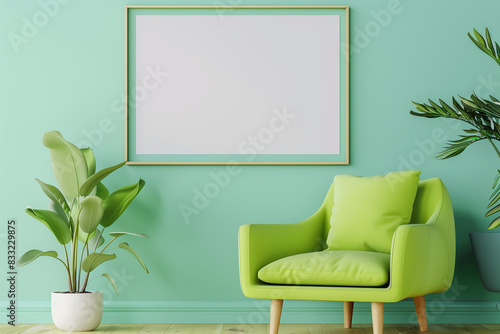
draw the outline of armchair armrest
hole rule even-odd
[[[264,266],[278,259],[297,254],[315,251],[323,249],[324,219],[325,214],[323,207],[313,215],[307,219],[301,222],[293,224],[254,224],[241,226],[239,230],[239,248],[240,280],[243,293],[249,297],[250,289],[252,285],[256,285],[262,283],[257,276],[259,270]]]
[[[398,227],[394,235],[391,253],[391,266],[390,275],[391,289],[395,289],[396,300],[412,297],[422,296],[427,294],[446,291],[450,287],[453,274],[454,260],[449,257],[449,246],[446,238],[441,228],[435,223],[440,213],[436,212],[426,224],[409,224]]]

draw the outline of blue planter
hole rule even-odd
[[[479,271],[482,282],[484,286],[488,291],[495,292],[500,292],[500,260],[498,256],[500,253],[500,233],[488,233],[484,232],[469,233],[470,239]]]

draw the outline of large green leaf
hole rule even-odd
[[[146,273],[150,273],[142,260],[136,252],[136,251],[131,248],[126,242],[123,242],[119,244],[118,247],[128,250],[130,253],[134,255],[134,256],[139,262],[143,268],[146,272]]]
[[[66,199],[59,189],[54,186],[47,184],[40,180],[36,178],[34,179],[39,183],[41,188],[48,198],[61,208],[66,214],[69,214],[70,210],[70,208],[66,200]]]
[[[69,225],[56,213],[52,211],[48,210],[39,210],[28,208],[25,211],[31,216],[43,223],[54,235],[60,244],[66,244],[71,241],[72,236],[70,230]]]
[[[55,202],[50,200],[48,205],[49,209],[57,214],[68,224],[69,224],[69,221],[68,216],[66,213],[59,204]]]
[[[79,196],[79,188],[87,178],[88,173],[86,160],[82,152],[74,145],[65,140],[59,132],[54,131],[44,133],[43,143],[50,151],[54,175],[58,183],[63,194],[68,198],[74,198]]]
[[[87,174],[87,178],[91,176],[95,173],[96,169],[96,162],[94,154],[91,148],[83,148],[81,149],[80,149],[84,156],[86,161],[88,173]]]
[[[50,257],[57,258],[58,255],[56,251],[43,251],[35,249],[28,251],[19,258],[17,262],[17,267],[21,267],[30,263],[42,256],[46,256]]]
[[[105,200],[109,195],[109,191],[104,185],[102,182],[99,182],[96,187],[96,193],[95,195],[99,197],[103,200]]]
[[[114,223],[118,218],[122,214],[137,195],[145,185],[145,180],[140,179],[138,183],[121,188],[111,194],[103,203],[104,210],[104,214],[101,223],[102,227],[107,227]]]
[[[103,203],[102,199],[96,196],[90,196],[83,199],[80,203],[80,207],[81,209],[79,217],[79,221],[81,229],[86,233],[90,233],[94,232],[101,221],[104,212],[103,207]]]
[[[83,243],[88,242],[88,241],[93,239],[94,238],[96,234],[96,230],[92,231],[94,232],[88,233],[84,232],[81,228],[81,226],[79,226],[78,240],[82,242]]]
[[[76,201],[75,199],[75,203],[72,207],[72,209],[70,212],[70,224],[71,228],[75,229],[76,228],[76,224],[78,217],[79,210],[80,206],[76,205]],[[90,240],[94,237],[95,233],[95,231],[90,233],[87,233],[82,230],[81,225],[79,225],[78,230],[78,240],[84,243],[89,240]]]
[[[112,260],[116,258],[116,254],[110,254],[92,253],[83,260],[82,265],[82,269],[86,272],[90,272],[92,271],[101,264],[108,261]]]
[[[116,284],[114,280],[109,274],[105,273],[104,273],[101,275],[105,277],[109,280],[113,287],[117,295],[119,295],[118,290]]]
[[[125,165],[125,162],[122,162],[122,163],[103,169],[88,178],[80,187],[80,192],[81,196],[88,196],[91,192],[98,184],[101,181],[111,173]]]
[[[116,238],[124,235],[128,235],[140,237],[146,238],[150,238],[147,235],[142,233],[140,234],[128,232],[110,232],[109,235]]]

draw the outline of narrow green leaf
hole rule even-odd
[[[424,107],[428,112],[437,114],[442,115],[444,116],[445,114],[439,112],[434,108],[430,105],[425,104],[423,105]]]
[[[121,167],[125,165],[126,162],[122,162],[122,163],[103,169],[88,178],[80,187],[80,195],[83,196],[88,196],[91,192],[97,185],[97,184],[110,174]]]
[[[41,222],[49,228],[60,244],[66,244],[71,241],[71,233],[68,225],[59,215],[52,211],[48,210],[39,210],[33,209],[28,207],[25,211],[31,216]]]
[[[497,193],[495,197],[491,200],[487,207],[488,208],[489,208],[495,204],[496,202],[500,200],[500,192],[498,193]]]
[[[412,101],[412,102],[415,106],[417,110],[423,112],[423,113],[434,114],[434,111],[431,109],[430,111],[426,106],[426,105]]]
[[[463,108],[462,107],[455,98],[456,97],[452,97],[452,103],[456,110],[460,110],[458,111],[463,112]]]
[[[410,111],[410,114],[415,116],[429,118],[436,118],[441,117],[441,116],[433,114],[423,113],[419,113],[412,111]]]
[[[485,215],[485,217],[487,217],[496,213],[500,211],[500,204],[496,206],[488,211]]]
[[[435,111],[444,116],[448,115],[442,108],[433,101],[429,99],[429,101]]]
[[[90,196],[83,199],[80,203],[80,207],[81,209],[79,219],[80,226],[83,231],[87,233],[91,233],[94,232],[101,221],[104,212],[103,207],[103,203],[102,199],[96,196]]]
[[[468,146],[474,142],[475,141],[469,141],[456,143],[452,141],[449,141],[448,144],[443,150],[437,157],[438,158],[447,159],[455,156],[458,155],[464,151]]]
[[[500,224],[500,216],[496,218],[491,222],[491,223],[488,228],[489,229],[493,229],[499,226]]]
[[[454,117],[457,118],[459,117],[457,113],[446,103],[441,99],[439,99],[439,101],[444,110],[449,114]]]
[[[494,178],[494,182],[492,186],[492,189],[495,189],[496,188],[498,183],[500,179],[500,171],[498,171],[498,173]],[[492,196],[493,198],[493,195],[498,191],[494,191],[491,197],[490,196],[490,200]]]
[[[410,102],[416,106],[416,107],[420,105],[420,103],[413,101]]]
[[[107,227],[114,223],[118,218],[122,214],[137,195],[145,185],[145,180],[140,179],[138,183],[127,186],[121,188],[109,195],[109,197],[104,200],[103,204],[104,212],[101,224],[103,227]]]
[[[463,143],[471,141],[476,141],[481,138],[477,136],[466,136],[460,135],[461,138],[456,140],[452,140],[449,142],[458,144],[460,143]],[[471,144],[473,143],[469,143],[469,145]]]
[[[486,43],[483,37],[480,33],[475,30],[477,29],[473,29],[474,34],[478,42],[483,45],[486,46]]]
[[[142,260],[136,252],[136,251],[131,248],[126,242],[123,242],[119,244],[118,247],[128,250],[130,253],[134,255],[141,265],[146,272],[146,273],[150,273]]]
[[[79,196],[79,190],[80,186],[87,178],[88,173],[86,160],[82,152],[74,145],[65,140],[59,132],[54,131],[44,133],[43,144],[49,149],[52,162],[53,172],[56,179],[63,194],[69,199],[75,198]]]
[[[17,262],[17,266],[20,267],[24,266],[32,262],[38,258],[42,256],[46,256],[50,257],[57,258],[58,255],[56,251],[43,251],[35,249],[28,251],[19,258]]]
[[[500,185],[497,185],[497,186],[492,193],[489,198],[490,202],[494,196],[495,198],[495,195],[499,193],[500,189]],[[492,205],[496,203],[497,202],[493,202],[493,204]],[[498,199],[497,200],[498,202]]]
[[[417,106],[416,109],[421,112],[426,114],[433,115],[440,115],[436,113],[432,110],[430,110],[424,106]]]
[[[86,161],[88,171],[87,176],[87,178],[91,176],[95,173],[96,169],[96,162],[94,154],[91,148],[83,148],[81,149],[80,149],[84,156]]]
[[[104,185],[102,182],[99,182],[96,187],[96,196],[97,196],[103,200],[105,200],[109,195],[109,191]]]
[[[105,273],[104,273],[101,275],[105,277],[109,280],[113,287],[117,295],[119,295],[118,290],[116,284],[114,280],[109,274]]]
[[[488,49],[492,51],[493,55],[496,56],[495,51],[495,49],[492,42],[490,34],[488,28],[485,28],[485,35],[487,43]]]
[[[467,105],[473,108],[477,109],[479,107],[471,100],[467,99],[460,96],[459,97],[460,99],[464,105]]]
[[[479,109],[483,109],[485,106],[485,104],[483,100],[479,98],[475,93],[471,94],[470,98],[474,103],[476,108]]]
[[[47,196],[47,197],[57,205],[67,214],[69,214],[70,208],[64,196],[60,191],[59,189],[54,186],[47,184],[40,180],[36,178],[35,179],[39,184],[42,190]]]
[[[101,264],[108,261],[112,260],[116,258],[116,254],[110,254],[92,253],[85,258],[82,263],[82,269],[86,272],[91,272]]]
[[[113,237],[117,237],[115,238],[125,235],[138,236],[136,237],[150,238],[147,235],[142,233],[140,234],[128,232],[112,232],[108,234]]]
[[[482,51],[488,54],[489,54],[489,52],[485,46],[486,45],[481,44],[478,40],[474,39],[474,38],[469,32],[468,35],[469,37],[475,45]]]

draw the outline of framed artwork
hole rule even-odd
[[[349,7],[344,6],[126,6],[126,160],[128,164],[205,165],[233,164],[254,165],[324,165],[349,163]]]

